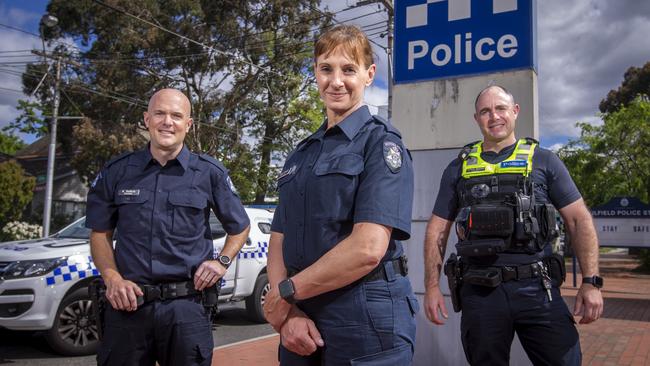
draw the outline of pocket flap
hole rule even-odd
[[[177,206],[194,207],[192,208],[202,209],[207,206],[207,201],[204,196],[197,191],[173,191],[169,193],[169,201],[172,205]]]
[[[340,155],[326,161],[321,162],[316,166],[314,171],[317,176],[336,173],[350,175],[358,175],[364,170],[364,163],[363,158],[359,155],[350,153],[348,154]]]

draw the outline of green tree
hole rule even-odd
[[[14,135],[0,132],[0,153],[8,154],[9,155],[13,155],[19,150],[27,145],[18,137]]]
[[[137,134],[148,99],[156,90],[165,87],[174,87],[184,91],[192,101],[194,124],[186,139],[188,147],[220,158],[233,173],[233,180],[245,201],[262,202],[275,175],[270,163],[272,154],[284,153],[317,125],[314,119],[320,107],[314,88],[311,51],[314,33],[331,23],[331,17],[317,11],[320,0],[176,1],[144,0],[136,2],[120,0],[90,2],[85,0],[52,0],[46,10],[59,18],[58,28],[44,28],[46,38],[53,42],[65,36],[83,44],[83,50],[74,50],[58,43],[54,56],[63,58],[61,115],[84,115],[92,120],[91,126],[75,127],[69,122],[60,125],[71,130],[61,138],[71,137],[63,149],[76,154],[75,167],[87,181],[93,178],[99,160],[105,160],[105,153],[127,148],[128,143],[111,148],[93,145],[91,136],[114,136],[113,141],[123,141]],[[23,89],[33,91],[47,68],[39,64],[29,67],[23,78]],[[47,78],[36,94],[42,106],[51,106],[51,76]],[[181,38],[147,23],[148,22],[185,36]],[[97,155],[92,152],[98,149],[102,152]],[[123,12],[138,16],[139,20]]]
[[[577,124],[582,129],[580,138],[572,141],[560,150],[559,155],[567,166],[588,204],[593,205],[601,204],[616,196],[628,195],[637,197],[648,203],[650,196],[650,128],[650,103],[646,97],[639,96],[626,106],[622,106],[616,111],[602,115],[604,123],[598,126],[582,123]]]
[[[650,95],[650,61],[641,67],[631,67],[624,73],[624,80],[619,88],[615,90],[610,90],[606,98],[600,102],[599,108],[602,113],[610,113],[616,111],[622,106],[626,105],[634,100],[639,95]]]
[[[31,202],[33,194],[33,189],[35,185],[35,178],[27,175],[20,165],[13,160],[0,163],[0,229],[8,222],[20,219],[23,211],[27,204]]]

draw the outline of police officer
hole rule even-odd
[[[373,80],[376,69],[368,39],[357,27],[344,25],[335,27],[321,35],[315,46],[314,65],[318,89],[326,108],[326,120],[316,132],[301,142],[289,156],[278,179],[279,203],[274,217],[269,248],[268,271],[271,290],[266,298],[264,308],[267,320],[282,335],[279,356],[281,365],[367,365],[377,365],[379,361],[399,365],[411,364],[415,334],[415,315],[418,305],[407,277],[407,268],[400,240],[409,239],[413,188],[412,162],[397,130],[385,119],[372,115],[363,103],[364,90]]]
[[[151,141],[145,149],[119,156],[108,163],[94,181],[88,195],[86,226],[90,228],[92,257],[106,285],[106,297],[110,303],[104,316],[105,332],[96,357],[100,365],[190,365],[211,365],[213,342],[210,322],[201,301],[201,293],[211,287],[224,275],[231,261],[246,240],[249,228],[249,220],[223,165],[211,157],[190,152],[182,141],[192,124],[189,99],[176,89],[162,89],[151,97],[144,119]],[[213,260],[213,244],[208,219],[211,208],[228,234],[223,250],[217,260]]]
[[[461,277],[450,279],[460,281],[457,296],[462,309],[461,330],[462,342],[468,362],[473,365],[508,365],[511,344],[515,331],[532,363],[538,365],[581,365],[581,354],[578,335],[573,318],[560,294],[559,285],[562,281],[563,259],[552,255],[550,242],[555,238],[555,207],[558,209],[574,242],[584,280],[576,296],[574,314],[582,316],[580,323],[587,324],[599,318],[603,309],[603,301],[599,289],[603,281],[598,275],[598,244],[591,216],[567,170],[558,157],[548,150],[540,148],[534,139],[515,139],[515,123],[520,108],[510,93],[501,86],[490,86],[480,92],[476,100],[474,116],[484,140],[466,146],[444,171],[438,196],[427,229],[425,241],[425,313],[434,324],[443,324],[448,314],[439,286],[439,275],[450,229],[455,222],[459,243],[455,246],[461,263],[447,262],[459,271],[444,271]]]

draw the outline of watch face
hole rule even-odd
[[[222,255],[221,254],[218,258],[219,262],[225,266],[226,266],[226,268],[231,264],[231,260],[228,256]]]

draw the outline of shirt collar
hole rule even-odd
[[[363,125],[365,125],[372,117],[367,106],[363,105],[353,112],[343,120],[336,125],[342,130],[349,140],[352,140],[356,135]]]
[[[138,166],[144,167],[151,163],[153,163],[155,160],[152,155],[150,149],[150,143],[148,143],[146,147],[138,154],[136,162]],[[179,153],[176,158],[169,161],[177,160],[184,170],[187,170],[188,166],[189,166],[190,154],[189,150],[185,144]]]

